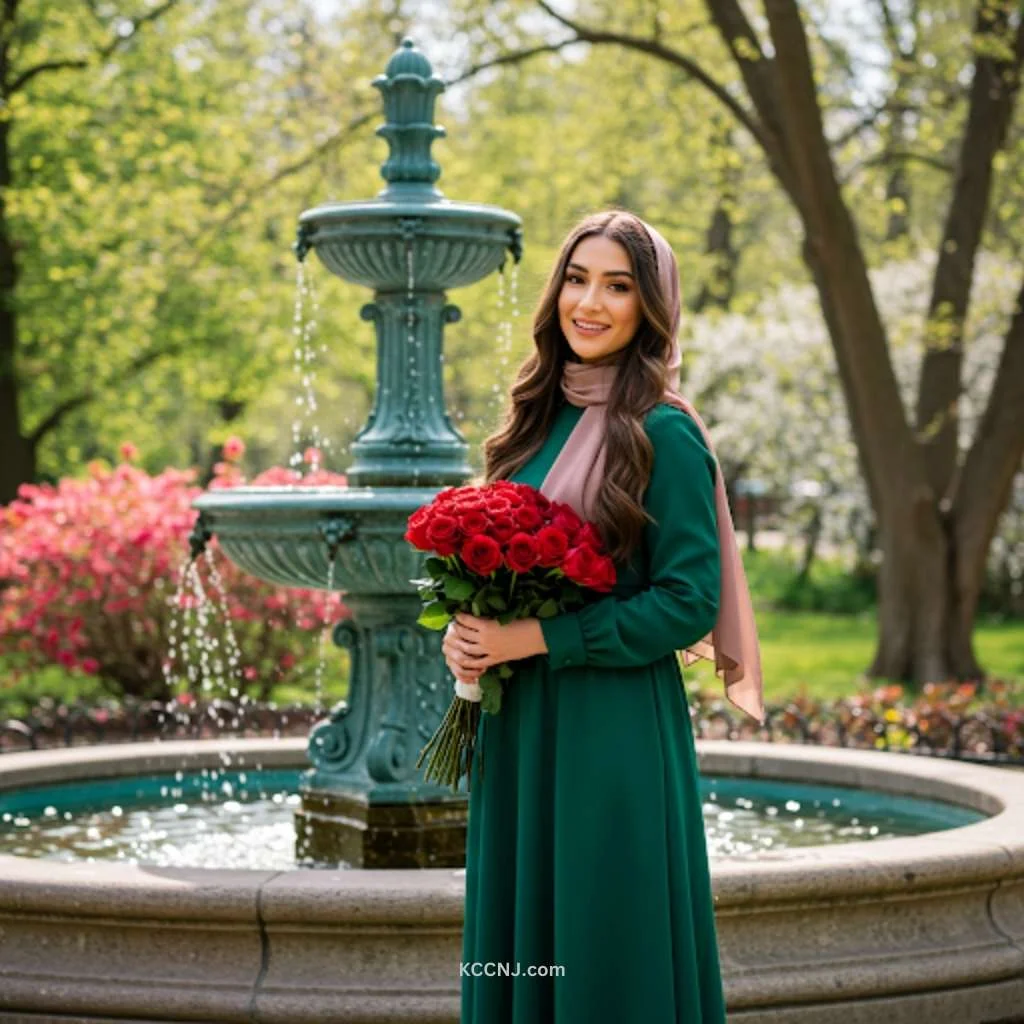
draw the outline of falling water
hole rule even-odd
[[[219,609],[224,625],[224,634],[228,662],[227,675],[228,692],[230,697],[235,698],[240,694],[237,685],[241,664],[241,653],[234,630],[228,605],[226,589],[221,575],[215,563],[212,549],[208,546],[204,552],[204,557]]]
[[[498,317],[498,327],[496,347],[499,369],[492,387],[492,394],[488,401],[491,408],[491,422],[496,423],[500,419],[504,401],[504,393],[509,381],[509,371],[513,334],[513,322],[517,320],[519,315],[518,300],[518,281],[519,271],[518,264],[513,262],[506,295],[505,266],[501,268],[498,275],[497,311]]]
[[[232,624],[224,581],[215,563],[212,549],[207,546],[203,556],[214,598],[210,597],[201,577],[199,559],[185,558],[179,571],[176,590],[168,602],[171,609],[168,633],[168,653],[162,664],[164,679],[170,692],[174,694],[185,680],[187,692],[194,696],[201,693],[207,701],[214,697],[239,698],[237,682],[241,671],[241,652]],[[217,634],[216,620],[219,616],[223,624],[223,644]],[[187,714],[180,721],[187,722]]]
[[[178,656],[179,633],[183,616],[183,606],[187,574],[192,564],[191,558],[186,557],[180,566],[177,585],[173,595],[167,600],[170,610],[168,650],[167,655],[162,664],[164,679],[169,693],[174,693],[180,679],[175,677],[174,669]],[[187,661],[188,657],[187,645],[183,645],[183,660]]]
[[[295,341],[293,367],[298,390],[295,400],[297,412],[292,424],[292,436],[293,452],[289,460],[289,466],[301,474],[306,463],[306,450],[312,451],[307,469],[313,473],[322,468],[323,456],[331,447],[331,441],[323,434],[317,421],[316,381],[317,369],[317,355],[326,352],[326,344],[316,345],[317,320],[319,311],[319,302],[315,287],[315,277],[307,268],[306,262],[301,260],[297,262],[296,281],[296,294],[293,322],[293,334]]]

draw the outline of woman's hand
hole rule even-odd
[[[514,621],[503,625],[496,619],[482,618],[459,612],[449,625],[442,646],[450,670],[459,682],[477,682],[485,670],[498,664],[547,651],[537,618],[533,618]]]
[[[477,683],[486,666],[480,664],[481,660],[471,654],[469,642],[458,635],[459,625],[454,619],[447,627],[442,644],[442,648],[449,670],[458,681],[464,683]]]

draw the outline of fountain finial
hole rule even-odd
[[[384,74],[377,76],[371,84],[381,92],[384,104],[385,123],[377,128],[376,133],[389,143],[389,158],[381,167],[381,173],[389,186],[378,195],[382,198],[432,200],[443,198],[443,193],[432,185],[441,175],[441,167],[429,154],[434,139],[446,136],[443,126],[433,124],[435,98],[445,89],[444,82],[433,73],[432,65],[423,53],[416,49],[413,40],[407,37],[389,60]]]

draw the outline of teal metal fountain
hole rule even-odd
[[[302,777],[301,806],[296,812],[296,853],[299,859],[364,867],[445,867],[464,863],[466,797],[424,782],[414,762],[448,706],[453,682],[440,651],[441,636],[416,624],[421,604],[412,580],[423,575],[423,556],[403,539],[408,516],[444,487],[464,484],[471,476],[466,443],[445,412],[441,359],[444,327],[461,319],[459,309],[447,301],[446,290],[478,281],[521,254],[521,219],[495,206],[448,201],[434,185],[442,171],[429,149],[446,131],[433,123],[434,103],[445,86],[410,39],[405,39],[373,86],[382,93],[386,122],[377,129],[391,150],[380,171],[388,185],[373,200],[329,203],[300,214],[296,253],[302,261],[312,249],[332,274],[375,290],[360,316],[374,325],[377,342],[377,379],[373,411],[353,442],[347,488],[241,488],[207,493],[198,498],[197,544],[215,534],[224,553],[243,570],[280,585],[340,590],[353,616],[334,628],[334,641],[350,653],[349,696],[312,730],[307,751],[313,767]]]

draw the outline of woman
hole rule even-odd
[[[721,477],[703,424],[678,392],[680,299],[676,259],[661,234],[628,212],[612,211],[589,216],[568,234],[533,318],[536,350],[520,368],[505,425],[485,442],[486,479],[524,481],[594,521],[617,568],[616,588],[573,613],[509,623],[459,614],[443,640],[445,657],[464,695],[491,664],[516,661],[500,714],[482,716],[478,745],[486,763],[482,777],[475,764],[469,808],[461,1024],[723,1024],[725,1011],[693,737],[676,652],[714,659],[733,703],[763,721],[757,636]]]

